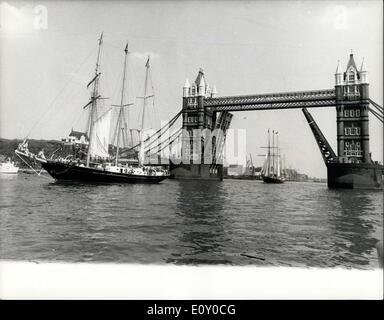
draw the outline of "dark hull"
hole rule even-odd
[[[169,177],[167,176],[149,176],[133,175],[121,173],[116,173],[90,168],[84,167],[80,167],[69,164],[65,164],[58,162],[53,161],[49,161],[45,163],[42,163],[42,167],[56,180],[76,181],[87,182],[112,183],[158,183]]]
[[[265,183],[269,183],[280,184],[284,182],[285,181],[279,178],[275,178],[266,176],[262,176],[262,178]]]

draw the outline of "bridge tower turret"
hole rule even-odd
[[[214,130],[216,121],[216,113],[205,107],[205,100],[216,96],[217,92],[215,85],[211,88],[206,81],[203,69],[200,69],[194,82],[190,84],[187,79],[183,88],[183,104],[182,113],[183,123],[182,127],[183,131],[182,140],[182,164],[177,165],[173,170],[173,176],[177,178],[209,179],[222,180],[222,166],[218,166],[211,161],[208,163],[204,163],[204,144],[203,129]]]
[[[347,66],[343,73],[340,61],[337,67],[335,75],[336,108],[337,116],[337,138],[338,162],[349,163],[371,163],[369,145],[369,120],[368,116],[369,108],[369,92],[368,73],[366,69],[364,60],[359,72],[357,67],[352,53],[351,52]]]
[[[340,60],[338,60],[338,64],[336,69],[335,78],[335,85],[337,88],[341,88],[340,86],[344,85],[343,84],[343,69],[342,64]]]
[[[188,79],[186,79],[183,89],[183,98],[189,97],[190,93],[190,89],[191,87]]]

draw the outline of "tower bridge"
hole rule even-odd
[[[304,113],[327,168],[328,186],[332,188],[383,188],[383,166],[372,160],[369,145],[369,111],[380,121],[383,122],[383,108],[369,98],[369,81],[364,59],[359,70],[356,66],[353,54],[350,54],[348,63],[345,69],[338,63],[335,75],[335,87],[330,89],[274,93],[234,96],[226,96],[218,97],[216,87],[210,87],[206,81],[204,72],[201,68],[196,79],[191,85],[187,79],[183,88],[183,100],[181,113],[183,121],[182,129],[189,134],[182,136],[182,152],[187,153],[187,158],[191,158],[197,153],[203,153],[204,143],[196,143],[201,137],[193,137],[193,131],[197,129],[222,129],[223,137],[214,142],[213,152],[222,147],[225,140],[225,134],[230,125],[232,118],[231,112],[251,110],[276,110],[300,108]],[[211,179],[222,180],[223,174],[221,159],[213,158],[213,162],[207,163],[183,163],[176,165],[171,165],[173,177],[179,179]],[[307,108],[336,107],[337,143],[337,153],[333,150],[307,109]]]

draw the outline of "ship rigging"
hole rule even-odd
[[[123,138],[128,131],[125,114],[125,108],[133,104],[124,102],[124,95],[126,84],[126,73],[128,50],[128,42],[124,49],[124,60],[122,86],[120,101],[120,105],[111,105],[106,108],[100,101],[107,100],[100,94],[99,85],[102,74],[99,69],[101,56],[100,55],[103,42],[103,32],[98,40],[98,51],[94,76],[87,86],[88,89],[92,84],[92,91],[90,100],[82,109],[89,109],[89,114],[87,128],[87,135],[89,138],[87,151],[85,160],[80,157],[53,158],[53,154],[49,160],[41,155],[36,155],[28,151],[27,144],[27,139],[21,143],[15,153],[24,161],[27,159],[39,162],[44,169],[56,180],[72,180],[86,182],[153,183],[157,183],[169,177],[169,170],[164,167],[158,167],[148,166],[144,164],[143,157],[139,157],[138,165],[134,166],[127,164],[122,164],[119,160],[121,140],[127,140]],[[114,156],[109,153],[109,139],[111,119],[111,112],[113,107],[119,108],[115,131],[116,149]],[[146,92],[149,70],[149,58],[146,64],[146,73],[143,108],[140,135],[140,142],[138,145],[143,151],[143,130],[145,111],[145,102],[148,97]]]

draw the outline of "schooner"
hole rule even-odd
[[[47,159],[41,154],[36,155],[28,151],[27,144],[27,140],[20,144],[17,150],[15,150],[16,154],[23,159],[27,158],[39,162],[44,169],[56,180],[75,180],[85,182],[108,182],[131,183],[157,183],[169,177],[169,172],[166,168],[147,166],[145,164],[141,158],[136,166],[125,164],[119,161],[121,140],[124,140],[124,129],[127,134],[128,129],[125,120],[125,108],[133,104],[124,102],[124,94],[126,83],[126,73],[128,50],[128,42],[124,49],[124,60],[122,86],[120,104],[106,107],[100,102],[106,99],[101,96],[99,88],[99,84],[101,79],[100,64],[100,54],[103,41],[103,32],[98,40],[98,50],[94,78],[87,84],[87,89],[92,87],[90,100],[83,108],[89,110],[87,127],[88,145],[85,160],[80,158],[65,158]],[[111,125],[111,115],[113,107],[119,108],[118,113],[115,130],[116,138],[116,151],[114,155],[109,153],[109,140]],[[148,60],[146,65],[147,71],[149,67]],[[142,138],[142,129],[139,134]],[[144,122],[144,109],[142,117]]]
[[[265,183],[283,183],[284,179],[282,175],[281,169],[280,152],[278,144],[278,133],[273,130],[272,135],[272,147],[270,141],[270,132],[268,128],[268,145],[264,163],[261,173],[262,178]],[[275,144],[275,134],[276,136],[276,147]]]

